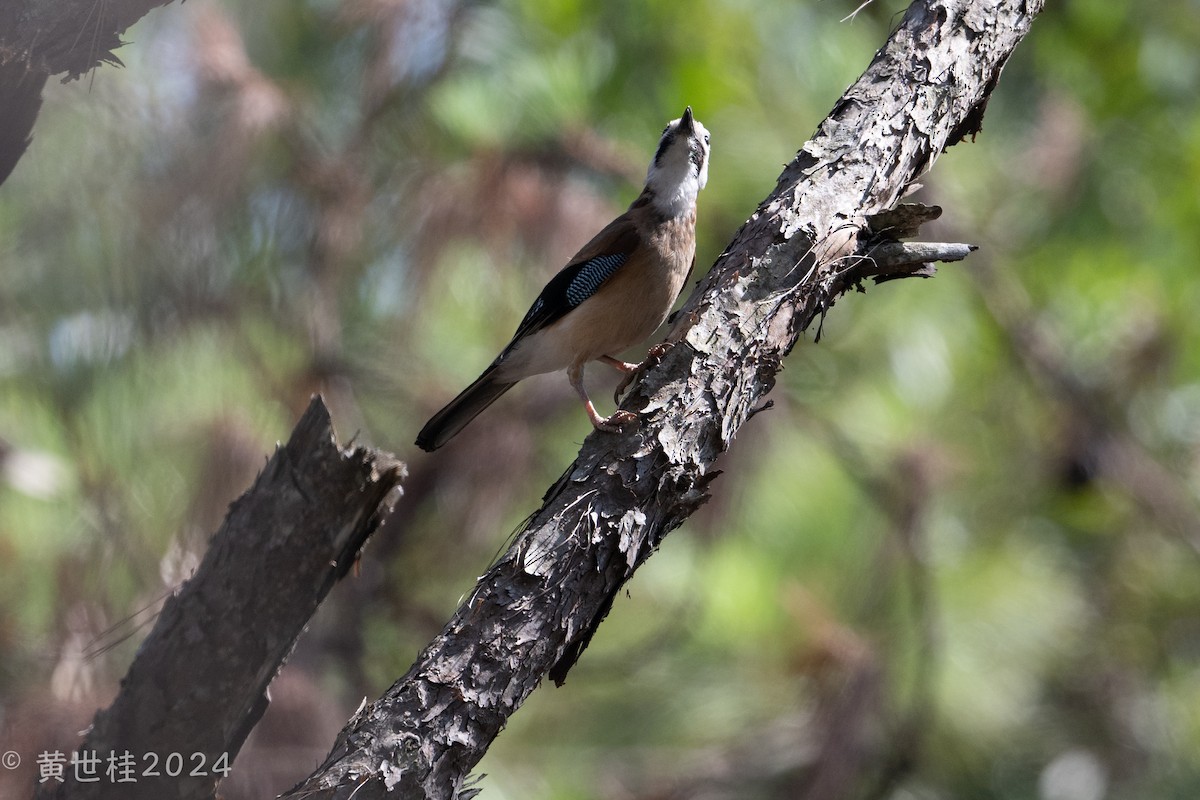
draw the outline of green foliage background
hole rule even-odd
[[[362,577],[338,590],[300,646],[272,712],[302,714],[310,734],[294,742],[266,723],[235,767],[228,798],[282,790],[313,768],[342,720],[401,674],[576,450],[588,427],[561,375],[523,384],[443,451],[427,456],[409,445],[421,423],[492,359],[545,279],[635,194],[662,125],[689,103],[714,135],[710,184],[701,196],[699,265],[710,265],[843,90],[866,66],[904,6],[877,2],[845,22],[855,3],[368,0],[195,1],[157,11],[128,33],[124,68],[49,87],[33,146],[0,192],[0,718],[23,753],[70,736],[114,690],[156,602],[189,573],[223,514],[317,390],[328,396],[340,433],[398,453],[413,470],[395,520],[366,553]],[[982,245],[967,262],[843,299],[791,357],[770,411],[752,419],[723,463],[712,501],[635,578],[565,688],[537,691],[481,764],[485,798],[1192,798],[1200,796],[1200,290],[1194,274],[1200,243],[1200,10],[1195,2],[1053,2],[1007,68],[978,137],[940,158],[917,199],[946,209],[925,237]],[[614,380],[594,369],[595,395],[606,398]]]

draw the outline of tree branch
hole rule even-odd
[[[121,64],[113,51],[123,45],[120,35],[156,7],[169,4],[173,0],[13,0],[0,9],[0,63],[22,62],[32,69],[47,75],[66,74],[65,80],[75,79],[104,63]]]
[[[620,435],[593,433],[509,551],[478,583],[473,593],[403,678],[346,725],[325,763],[285,798],[446,798],[471,796],[467,775],[508,719],[548,672],[560,684],[632,572],[706,499],[716,460],[771,387],[785,357],[804,330],[840,296],[878,268],[866,255],[873,235],[867,217],[892,208],[945,148],[978,131],[984,107],[1005,62],[1043,6],[1042,0],[918,0],[863,76],[843,96],[686,304],[660,362],[637,382],[623,406],[640,412],[641,427]]]
[[[136,761],[136,781],[119,785],[121,798],[159,800],[212,798],[220,774],[213,771],[223,753],[229,765],[269,703],[266,688],[292,651],[298,637],[329,590],[352,568],[363,545],[388,511],[387,500],[405,473],[404,465],[388,455],[360,447],[341,449],[335,442],[328,412],[319,396],[314,398],[286,446],[278,449],[252,488],[235,502],[196,573],[165,603],[154,628],[140,648],[111,707],[98,713],[78,752],[99,754],[99,782],[76,782],[69,767],[64,784],[42,783],[38,796],[42,800],[70,800],[111,796],[117,785],[105,775],[107,755],[129,752]],[[158,778],[143,775],[150,752],[161,759],[171,752],[184,755],[183,774],[172,778],[160,760]],[[205,755],[201,777],[188,774],[198,766],[191,754]]]
[[[64,81],[77,78],[104,63],[122,64],[113,51],[124,44],[119,36],[154,8],[168,4],[172,0],[6,0],[0,6],[0,107],[6,111],[0,118],[0,185],[6,179],[30,143],[32,128],[40,108],[42,87],[49,76],[65,73]]]

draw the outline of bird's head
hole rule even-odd
[[[654,203],[658,210],[669,216],[678,216],[691,208],[695,203],[697,194],[706,185],[710,147],[710,133],[694,116],[689,105],[680,118],[672,121],[664,129],[658,148],[647,172],[646,186],[654,197]]]

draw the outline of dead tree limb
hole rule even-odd
[[[289,656],[302,630],[333,585],[350,571],[362,547],[387,511],[387,499],[402,479],[405,466],[388,455],[360,447],[342,449],[335,442],[328,412],[321,398],[314,398],[286,445],[277,450],[251,489],[234,503],[195,574],[166,602],[152,631],[140,647],[111,707],[99,712],[77,753],[97,755],[96,782],[79,782],[69,767],[64,783],[41,783],[39,799],[72,800],[118,796],[132,800],[174,800],[212,798],[224,753],[229,764],[268,705],[267,686]],[[110,753],[134,758],[134,781],[120,784],[106,773]],[[164,762],[171,752],[183,756],[182,774]],[[157,778],[144,774],[149,767],[163,775]]]
[[[404,677],[347,723],[324,764],[285,798],[445,798],[469,796],[468,775],[507,720],[547,674],[560,683],[608,611],[617,592],[665,537],[705,501],[717,458],[772,387],[783,360],[802,334],[839,296],[882,270],[867,254],[891,226],[872,227],[870,217],[894,208],[916,180],[946,148],[979,130],[984,109],[1005,62],[1043,6],[1042,0],[917,0],[862,77],[843,96],[688,301],[668,340],[673,344],[633,388],[623,407],[640,412],[640,428],[619,435],[593,434],[505,556],[482,579],[439,636],[422,653]],[[922,272],[921,261],[909,264],[913,273]]]
[[[114,51],[123,44],[119,36],[155,7],[168,4],[172,0],[5,0],[0,5],[0,109],[5,110],[0,116],[0,185],[6,179],[30,143],[32,128],[40,108],[42,87],[50,76],[62,74],[64,81],[74,79],[105,63],[121,64]]]

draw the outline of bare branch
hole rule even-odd
[[[0,106],[5,112],[0,118],[0,185],[5,181],[28,146],[41,102],[42,89],[48,77],[65,73],[64,81],[74,79],[105,63],[122,64],[113,51],[123,44],[119,36],[152,9],[167,4],[172,0],[5,0],[0,6]]]
[[[13,0],[0,11],[0,63],[24,63],[31,69],[47,75],[66,74],[65,80],[75,79],[104,63],[121,64],[114,51],[122,45],[120,35],[154,8],[169,4],[172,0]]]
[[[136,762],[136,782],[119,784],[121,798],[160,800],[212,798],[220,774],[213,771],[224,753],[228,765],[269,704],[266,688],[291,652],[298,637],[327,593],[353,566],[364,544],[388,510],[387,501],[404,475],[404,466],[390,456],[363,448],[343,449],[335,443],[328,412],[320,398],[314,398],[287,445],[277,450],[252,488],[235,502],[196,573],[166,603],[152,632],[141,645],[112,706],[99,712],[78,752],[97,752],[103,765],[109,754],[131,753]],[[39,799],[71,800],[112,796],[114,781],[42,783]],[[146,754],[182,753],[190,760],[180,776],[173,778],[161,764],[158,779],[144,774]],[[191,753],[204,754],[203,775],[190,775],[198,767]]]

